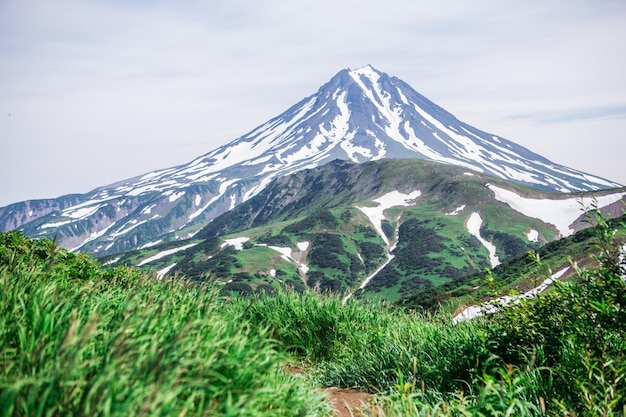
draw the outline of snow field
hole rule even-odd
[[[455,324],[459,322],[468,320],[488,314],[492,314],[496,312],[501,308],[512,303],[516,304],[520,302],[520,300],[534,297],[544,291],[557,280],[563,276],[570,268],[569,266],[560,270],[545,280],[538,286],[527,292],[520,295],[512,296],[505,296],[494,299],[482,305],[476,305],[468,307],[452,319]]]
[[[513,192],[488,183],[487,187],[493,192],[497,200],[507,204],[513,209],[526,216],[539,219],[546,223],[550,223],[556,227],[562,237],[570,236],[574,233],[574,229],[570,227],[578,218],[596,202],[599,209],[622,199],[626,194],[622,192],[593,198],[589,197],[584,198],[576,197],[561,199],[535,199],[523,197]]]

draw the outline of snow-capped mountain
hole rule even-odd
[[[304,169],[315,167],[338,158],[358,162],[398,157],[427,159],[463,167],[538,188],[563,192],[585,191],[619,187],[616,183],[556,164],[508,140],[482,131],[462,122],[418,93],[401,80],[368,66],[355,70],[342,70],[316,92],[247,134],[184,165],[156,171],[100,188],[86,194],[50,200],[31,200],[0,208],[0,228],[4,230],[20,228],[29,236],[57,236],[60,244],[72,250],[79,250],[100,255],[144,247],[164,241],[190,237],[212,219],[257,194],[275,178]]]

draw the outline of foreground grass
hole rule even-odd
[[[599,270],[581,270],[573,284],[557,285],[550,293],[490,317],[454,325],[450,316],[417,314],[380,304],[351,301],[344,305],[339,297],[283,291],[257,298],[220,298],[216,289],[171,281],[158,281],[130,269],[103,270],[91,258],[64,252],[49,241],[31,241],[16,233],[0,234],[0,410],[3,416],[116,415],[315,416],[329,413],[321,395],[310,385],[363,389],[377,394],[377,401],[363,415],[390,416],[625,416],[626,410],[626,288],[620,265],[621,242],[616,241],[614,230],[600,217],[598,227]],[[299,378],[280,371],[286,360],[303,363],[313,378]]]
[[[211,290],[178,282],[161,282],[129,272],[84,281],[70,280],[56,271],[49,272],[33,261],[32,266],[0,267],[0,413],[4,416],[73,416],[85,415],[118,416],[141,415],[184,416],[241,416],[326,415],[328,410],[321,395],[304,381],[282,372],[281,366],[285,359],[262,327],[253,327],[232,312]]]

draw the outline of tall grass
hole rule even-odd
[[[326,415],[329,411],[322,398],[306,381],[280,371],[284,359],[264,328],[251,326],[218,298],[215,291],[174,281],[161,282],[147,277],[129,280],[127,276],[108,275],[108,279],[95,279],[84,282],[68,280],[66,276],[48,272],[35,262],[27,262],[32,267],[0,267],[0,412],[2,416],[128,416],[132,415],[181,416],[247,416]]]
[[[480,368],[489,357],[480,322],[466,323],[455,327],[449,318],[444,316],[431,317],[407,312],[381,304],[353,302],[343,306],[341,298],[310,293],[299,294],[288,292],[283,292],[271,297],[262,297],[246,306],[246,317],[260,326],[269,327],[270,333],[288,351],[317,364],[319,381],[328,386],[359,387],[378,392],[382,392],[397,383],[399,379],[424,381],[430,387],[440,390],[448,390],[464,385],[472,379],[475,370]]]

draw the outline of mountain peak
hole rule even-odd
[[[369,78],[378,78],[382,73],[376,69],[370,64],[368,64],[364,66],[353,70],[349,70],[350,73],[354,75],[363,75]]]

